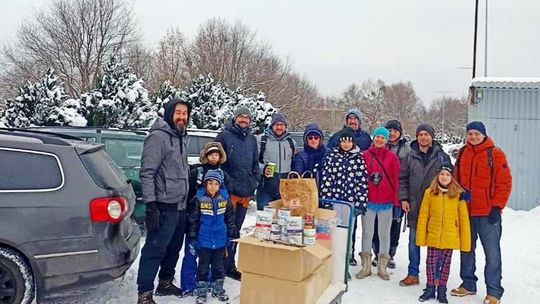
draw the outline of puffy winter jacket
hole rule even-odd
[[[377,185],[374,184],[371,178],[368,178],[368,187],[369,191],[368,201],[371,203],[387,203],[392,202],[395,206],[400,206],[400,202],[398,201],[399,179],[400,165],[399,160],[395,153],[391,152],[388,148],[377,148],[372,146],[367,150],[362,152],[367,169],[368,177],[374,172],[378,172],[381,177],[381,182]]]
[[[408,157],[403,160],[400,171],[399,201],[405,200],[409,202],[410,211],[407,218],[409,227],[416,228],[418,214],[421,202],[424,192],[429,186],[432,181],[437,174],[441,163],[450,163],[450,157],[442,150],[442,146],[438,142],[434,141],[426,156],[421,152],[417,141],[416,140],[411,143],[411,151]],[[423,161],[425,157],[426,162]]]
[[[454,172],[456,178],[463,187],[471,191],[471,196],[469,208],[471,216],[484,216],[489,215],[493,205],[502,209],[505,207],[511,192],[512,184],[512,178],[510,169],[504,152],[500,149],[494,146],[494,141],[487,136],[483,143],[475,146],[467,144],[456,162],[457,166]],[[492,147],[492,167],[490,167],[488,155],[488,148]]]
[[[406,158],[407,158],[410,151],[411,150],[409,142],[404,138],[400,138],[396,144],[387,144],[387,146],[392,152],[396,153],[400,161],[400,163]]]
[[[222,132],[219,133],[215,140],[221,143],[227,155],[227,160],[222,166],[223,170],[229,174],[231,187],[228,192],[239,197],[248,197],[253,196],[257,188],[260,175],[258,160],[258,149],[256,139],[249,129],[242,130],[231,120]]]
[[[228,192],[231,187],[230,178],[226,172],[222,169],[220,165],[212,165],[207,163],[194,168],[190,170],[189,186],[189,201],[195,196],[198,189],[203,183],[203,178],[208,170],[219,170],[223,173],[224,179],[224,185],[220,186]]]
[[[365,131],[359,128],[359,129],[355,131],[355,141],[356,145],[360,148],[361,152],[367,149],[371,146],[372,142],[371,136]],[[328,148],[332,149],[338,146],[339,140],[338,135],[339,137],[339,132],[337,132],[332,135],[327,144]],[[344,126],[343,129],[348,128],[348,126]]]
[[[141,182],[143,199],[146,203],[155,201],[170,204],[178,204],[178,210],[185,210],[188,193],[188,183],[189,169],[186,152],[187,142],[185,134],[179,134],[174,130],[163,119],[158,118],[152,126],[150,130],[150,134],[146,137],[143,147],[141,168],[139,173]]]
[[[322,198],[327,199],[339,200],[352,203],[356,209],[362,210],[366,209],[364,205],[368,202],[367,172],[364,160],[358,148],[352,150],[347,152],[343,151],[336,147],[325,159],[323,168],[321,185],[320,186],[321,192],[320,194]]]
[[[467,207],[467,202],[459,200],[459,197],[451,198],[446,194],[439,193],[438,195],[431,194],[431,189],[426,189],[419,211],[416,235],[416,246],[427,246],[442,249],[454,249],[466,252],[471,251],[471,238],[469,217]]]
[[[199,246],[202,248],[216,249],[225,247],[229,238],[234,238],[239,235],[235,226],[234,208],[226,192],[222,188],[215,197],[210,197],[204,188],[199,188],[191,204],[195,209],[190,210],[188,219],[189,223],[188,237],[193,238],[197,238]]]

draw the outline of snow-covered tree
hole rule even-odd
[[[81,98],[84,107],[83,112],[87,120],[89,125],[94,126],[122,128],[132,128],[147,127],[156,116],[155,106],[153,105],[148,97],[148,91],[144,86],[144,82],[131,72],[129,67],[117,61],[113,56],[107,63],[104,69],[98,85],[93,91],[82,95]]]
[[[51,67],[39,82],[33,83],[28,83],[18,89],[19,95],[15,98],[6,102],[7,107],[3,121],[7,126],[14,127],[65,125],[82,126],[86,125],[86,121],[78,112],[80,108],[79,100],[69,99],[64,90],[63,84],[59,77]]]
[[[216,130],[222,128],[231,117],[235,109],[241,106],[245,106],[249,108],[253,115],[252,127],[259,129],[263,128],[268,119],[276,110],[270,103],[266,102],[265,94],[261,92],[253,94],[240,88],[233,90],[229,88],[226,84],[217,83],[209,74],[205,76],[201,76],[194,80],[189,87],[179,93],[178,97],[184,98],[191,102],[193,108],[191,116],[192,122],[197,128],[213,129]]]

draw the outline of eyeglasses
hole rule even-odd
[[[318,140],[321,138],[318,136],[307,136],[307,140]]]

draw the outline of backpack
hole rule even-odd
[[[493,192],[494,174],[493,151],[494,147],[492,146],[487,148],[488,163],[490,170],[490,183],[489,192],[490,198],[493,198],[494,194]],[[466,147],[467,146],[464,146],[459,149],[456,160],[455,166],[457,174],[457,179],[458,183],[461,183],[459,169],[460,171],[460,160],[463,153]]]
[[[266,135],[262,135],[260,145],[259,157],[259,161],[260,163],[264,163],[264,153],[266,150],[266,146],[268,138],[268,136]],[[296,148],[295,150],[295,145],[292,138],[291,137],[287,137],[287,140],[289,144],[293,155],[295,154]]]

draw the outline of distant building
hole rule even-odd
[[[482,77],[473,79],[469,94],[470,105],[468,115],[468,121],[482,121],[486,126],[488,135],[494,139],[496,145],[502,148],[507,155],[513,178],[513,187],[508,206],[517,210],[529,210],[540,205],[540,86],[540,78],[504,78]]]

